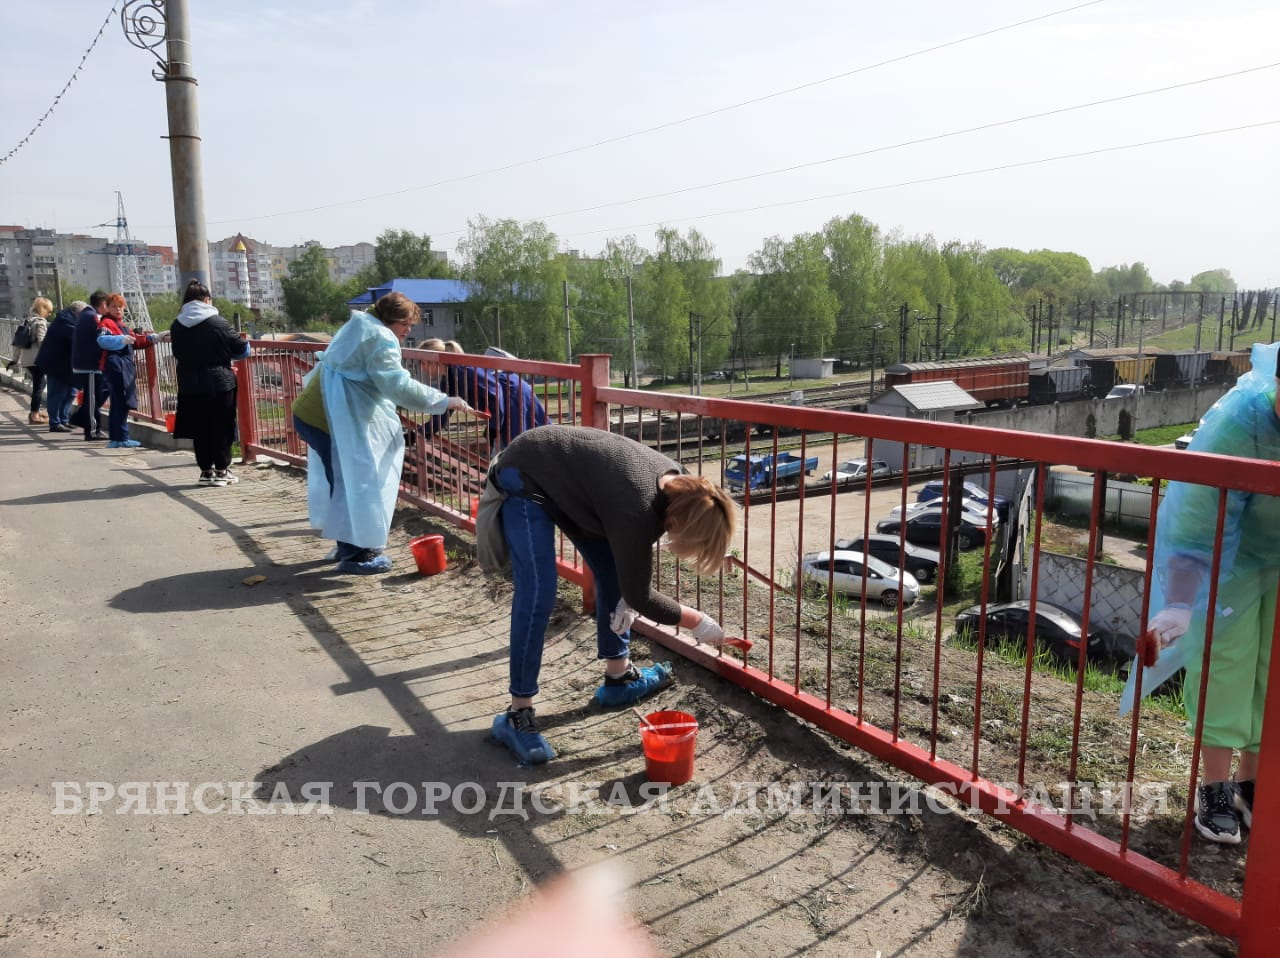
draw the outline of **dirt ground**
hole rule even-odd
[[[699,721],[695,778],[658,799],[647,786],[635,717],[589,705],[597,674],[593,628],[566,587],[548,638],[538,712],[560,756],[548,766],[523,770],[485,739],[489,722],[504,703],[509,584],[488,579],[473,565],[471,538],[405,510],[393,530],[394,572],[365,580],[334,576],[317,562],[327,547],[307,534],[302,479],[289,469],[249,468],[231,496],[178,489],[165,495],[222,532],[220,584],[232,604],[252,590],[252,603],[291,613],[293,626],[240,638],[246,662],[203,665],[177,680],[198,690],[163,690],[159,698],[237,693],[233,708],[182,705],[190,781],[252,779],[258,801],[298,812],[241,819],[199,815],[150,819],[47,815],[49,765],[21,766],[24,801],[3,814],[0,952],[21,955],[164,954],[182,950],[242,955],[268,946],[335,955],[375,949],[386,955],[431,954],[559,872],[610,858],[630,877],[626,903],[664,955],[1231,955],[1230,943],[984,818],[921,803],[918,814],[884,814],[880,798],[838,808],[784,798],[843,783],[865,795],[914,782],[677,656],[673,683],[645,706],[691,712]],[[201,554],[177,549],[169,578],[117,590],[107,604],[115,610],[204,609],[206,602],[184,599],[183,585],[195,591]],[[3,751],[13,756],[56,750],[38,704],[18,704],[11,713]],[[450,569],[429,579],[415,575],[406,545],[411,537],[430,532],[445,536]],[[148,484],[189,453],[130,456],[132,479]],[[112,736],[147,738],[146,708],[123,713]],[[114,774],[168,778],[147,762],[147,745]],[[313,783],[330,783],[326,811],[306,810],[298,798]],[[95,866],[112,875],[95,893],[80,887]],[[1230,881],[1244,855],[1214,851]],[[115,833],[110,854],[94,852],[105,828]],[[203,545],[174,518],[173,539]],[[265,578],[250,588],[241,583],[252,572]],[[638,639],[639,660],[656,654]],[[264,690],[277,710],[265,718]]]

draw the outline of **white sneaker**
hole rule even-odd
[[[218,485],[225,485],[238,483],[240,481],[238,477],[228,469],[224,470],[215,470],[214,475],[214,483]]]

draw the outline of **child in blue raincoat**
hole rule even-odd
[[[1242,825],[1250,827],[1280,572],[1280,554],[1275,545],[1276,528],[1280,528],[1280,498],[1228,490],[1205,702],[1198,702],[1219,500],[1218,489],[1187,483],[1171,482],[1159,509],[1150,608],[1159,610],[1149,621],[1149,629],[1165,649],[1144,678],[1144,688],[1154,688],[1185,664],[1184,696],[1189,730],[1194,730],[1198,712],[1203,708],[1201,783],[1197,789],[1195,827],[1204,838],[1218,843],[1239,844]],[[1195,451],[1280,461],[1280,407],[1277,403],[1276,358],[1280,344],[1253,346],[1253,368],[1205,414],[1188,449]],[[1132,705],[1133,675],[1121,711]],[[1231,770],[1234,751],[1241,752],[1234,779]]]
[[[371,313],[354,311],[319,359],[293,409],[295,428],[309,447],[308,504],[311,523],[325,538],[336,539],[340,573],[371,574],[388,571],[393,563],[384,552],[398,494],[404,454],[404,436],[396,407],[432,415],[469,408],[463,399],[449,396],[413,379],[401,363],[401,344],[420,315],[418,306],[402,294],[394,292],[380,298]]]

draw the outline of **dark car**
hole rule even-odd
[[[1035,637],[1037,646],[1048,650],[1059,660],[1073,663],[1078,661],[1082,630],[1079,618],[1061,608],[1039,601],[1036,607]],[[1029,600],[1020,600],[1011,603],[989,604],[986,609],[986,642],[990,644],[1001,639],[1026,642],[1031,620]],[[1086,649],[1087,660],[1096,664],[1114,668],[1129,662],[1134,654],[1135,645],[1133,639],[1104,629],[1092,629],[1089,634]],[[982,606],[973,606],[959,613],[956,618],[956,633],[968,633],[975,641],[979,637],[982,617]]]
[[[939,558],[939,552],[906,542],[904,547],[897,535],[873,534],[865,538],[841,539],[834,543],[837,549],[868,553],[895,567],[903,568],[921,583],[936,581]],[[905,547],[905,559],[900,550]]]
[[[985,512],[989,498],[986,490],[976,484],[965,481],[963,485],[964,498],[971,508],[979,508]],[[939,500],[943,497],[946,485],[946,480],[932,480],[924,484],[917,494],[917,501],[924,502]],[[994,509],[1001,522],[1007,522],[1011,505],[1011,501],[1006,497],[996,494],[991,499],[994,504]]]
[[[905,539],[915,545],[938,546],[943,536],[942,514],[940,509],[927,509],[910,514],[905,522]],[[959,518],[956,543],[962,551],[985,545],[988,533],[987,527],[976,522],[962,513]],[[879,521],[876,526],[877,533],[897,536],[904,525],[900,518],[887,518]]]

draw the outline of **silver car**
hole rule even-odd
[[[830,470],[823,474],[822,481],[829,483],[834,478],[839,485],[845,485],[857,482],[865,483],[869,471],[872,478],[877,479],[890,475],[891,470],[887,462],[880,460],[867,460],[863,458],[846,460],[835,470]]]
[[[863,594],[864,580],[867,600],[879,601],[885,608],[894,609],[900,604],[908,607],[918,599],[920,588],[918,582],[911,574],[902,572],[878,558],[858,552],[838,550],[832,553],[822,552],[807,556],[800,562],[799,575],[806,586],[824,590],[830,587],[835,593],[859,596]]]

